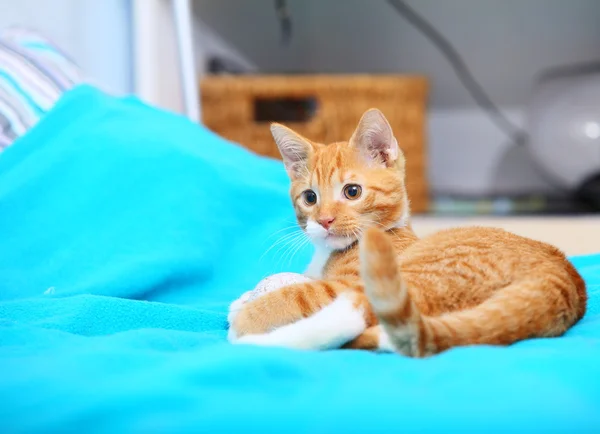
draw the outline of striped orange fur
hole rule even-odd
[[[473,227],[446,230],[420,240],[410,227],[409,205],[404,182],[404,158],[388,123],[381,112],[372,108],[364,114],[350,141],[324,145],[312,142],[282,125],[273,124],[272,131],[292,183],[290,192],[299,225],[314,242],[316,250],[315,259],[307,272],[318,280],[281,288],[244,305],[235,318],[233,325],[238,335],[261,334],[310,316],[329,304],[343,293],[351,293],[355,304],[363,313],[367,329],[344,347],[376,350],[385,347],[409,356],[426,356],[457,346],[476,344],[506,345],[526,338],[559,336],[583,316],[586,308],[586,284],[563,253],[551,245],[518,236],[500,229]]]

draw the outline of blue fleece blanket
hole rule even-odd
[[[563,338],[530,340],[508,348],[478,347],[456,349],[424,361],[357,351],[304,352],[229,345],[226,341],[226,307],[230,301],[267,274],[283,270],[300,271],[308,261],[310,249],[301,247],[296,254],[275,248],[264,254],[283,229],[295,223],[287,194],[287,178],[279,162],[256,156],[179,117],[147,106],[134,99],[114,99],[86,86],[71,91],[32,131],[0,155],[0,432],[141,432],[275,432],[302,433],[407,432],[495,431],[502,432],[591,432],[600,428],[600,255],[573,259],[589,284],[590,299],[588,315]]]

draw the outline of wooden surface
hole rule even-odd
[[[500,227],[520,235],[551,243],[559,248],[569,255],[579,255],[595,253],[600,253],[600,215],[596,216],[568,217],[481,217],[455,218],[420,216],[413,217],[413,227],[420,237],[442,229],[451,227],[472,225]]]

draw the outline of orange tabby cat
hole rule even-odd
[[[411,229],[404,175],[405,161],[389,124],[380,111],[372,109],[364,114],[350,141],[324,145],[312,142],[282,125],[273,124],[271,129],[291,180],[291,195],[299,225],[315,244],[315,255],[307,273],[314,281],[288,286],[244,304],[232,317],[231,327],[238,342],[312,349],[344,347],[398,352],[410,356],[427,356],[457,346],[476,344],[510,344],[525,338],[559,336],[583,316],[586,308],[586,284],[562,252],[551,245],[521,237],[499,229],[475,227],[446,230],[420,240]]]

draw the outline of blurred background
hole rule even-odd
[[[285,121],[315,141],[344,140],[366,107],[380,107],[389,118],[409,161],[409,188],[416,214],[414,227],[421,233],[459,224],[495,225],[557,244],[571,254],[600,251],[600,0],[193,0],[0,0],[0,29],[20,26],[40,32],[68,55],[88,79],[114,94],[135,94],[154,105],[185,114],[222,135],[260,153],[277,156],[266,132],[269,120]]]

